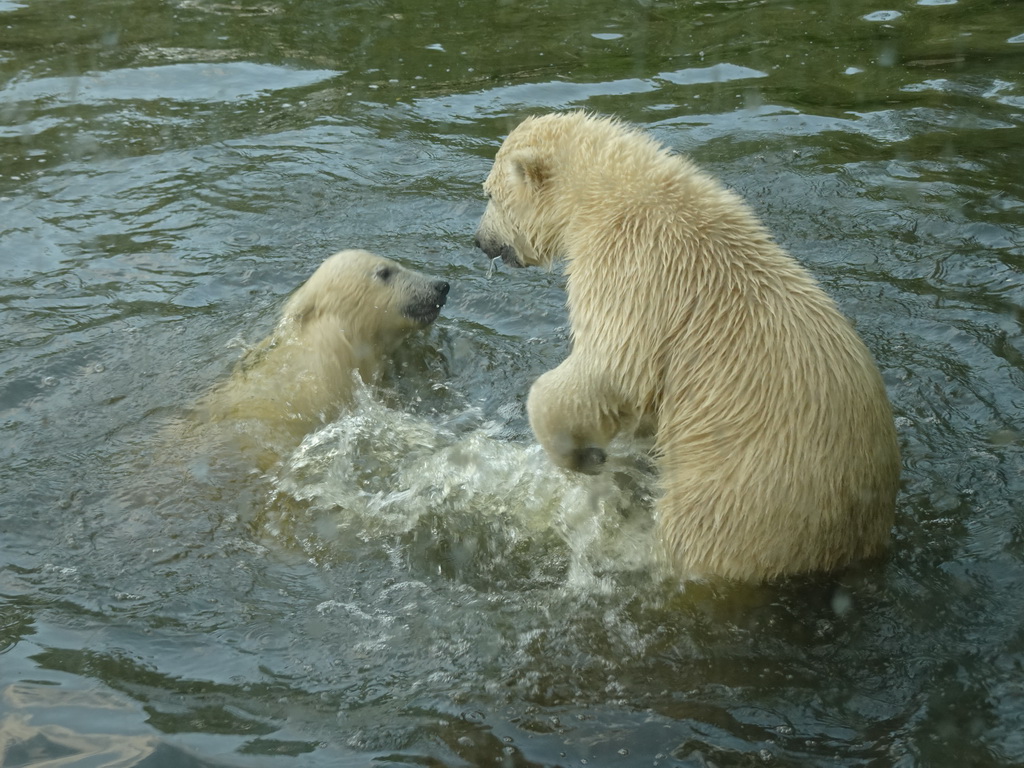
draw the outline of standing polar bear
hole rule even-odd
[[[367,384],[375,379],[387,358],[410,333],[433,323],[446,301],[450,284],[405,268],[395,262],[362,250],[346,250],[327,258],[284,304],[279,322],[272,334],[251,350],[228,379],[200,400],[191,418],[191,431],[209,435],[211,430],[265,470],[315,426],[336,417],[340,409],[352,402],[357,374]]]
[[[611,119],[577,112],[527,118],[502,143],[484,187],[489,201],[476,237],[484,252],[513,266],[543,265],[564,259],[573,348],[565,362],[538,378],[529,392],[528,413],[533,433],[557,465],[591,474],[602,469],[608,444],[616,434],[653,430],[662,493],[657,506],[659,536],[670,563],[683,578],[722,577],[753,582],[803,572],[831,570],[884,551],[893,521],[901,465],[892,415],[880,373],[859,336],[813,279],[774,240],[743,201],[684,157],[673,154],[645,133]]]

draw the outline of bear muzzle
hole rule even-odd
[[[450,287],[447,281],[436,280],[429,283],[426,293],[404,308],[403,313],[406,317],[424,326],[428,325],[435,321],[446,302]]]
[[[474,242],[477,248],[483,251],[492,261],[500,258],[503,262],[509,266],[519,268],[526,266],[519,258],[515,249],[510,245],[494,239],[482,237],[478,232]]]

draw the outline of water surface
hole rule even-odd
[[[1013,0],[922,0],[887,6],[863,0],[820,2],[276,2],[0,0],[0,761],[6,765],[327,766],[351,765],[976,766],[1024,764],[1024,529],[1020,499],[1024,493],[1024,16]],[[685,589],[662,579],[650,553],[652,479],[640,450],[623,445],[614,472],[591,480],[555,471],[532,442],[523,407],[531,380],[567,355],[568,331],[559,272],[495,270],[471,247],[484,177],[501,138],[526,114],[578,106],[622,116],[694,158],[744,196],[853,319],[881,366],[896,412],[906,467],[891,556],[844,576],[756,589]],[[279,304],[329,253],[362,246],[451,281],[451,299],[436,326],[407,345],[382,391],[365,394],[357,411],[318,431],[267,477],[196,456],[161,439],[162,430],[270,329]]]

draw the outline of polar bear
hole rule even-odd
[[[193,432],[217,433],[217,440],[230,442],[264,471],[278,459],[283,451],[295,446],[315,426],[329,421],[351,402],[358,377],[368,384],[375,380],[388,356],[413,331],[431,325],[446,302],[450,284],[405,268],[393,261],[363,250],[344,250],[326,259],[284,304],[278,324],[272,334],[253,348],[242,360],[231,375],[199,401],[189,421]]]
[[[489,201],[477,231],[477,245],[489,256],[515,266],[564,264],[573,345],[566,361],[539,377],[530,390],[526,409],[535,436],[556,464],[583,472],[600,472],[610,440],[620,433],[652,432],[661,492],[656,507],[658,534],[668,564],[684,579],[722,578],[754,583],[803,572],[830,571],[884,551],[893,522],[901,463],[891,409],[879,370],[858,334],[802,266],[779,246],[740,197],[641,130],[610,118],[574,111],[527,118],[503,141],[483,188]]]

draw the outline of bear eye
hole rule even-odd
[[[375,273],[375,277],[383,282],[388,282],[393,277],[394,271],[390,266],[381,266],[376,269]]]

